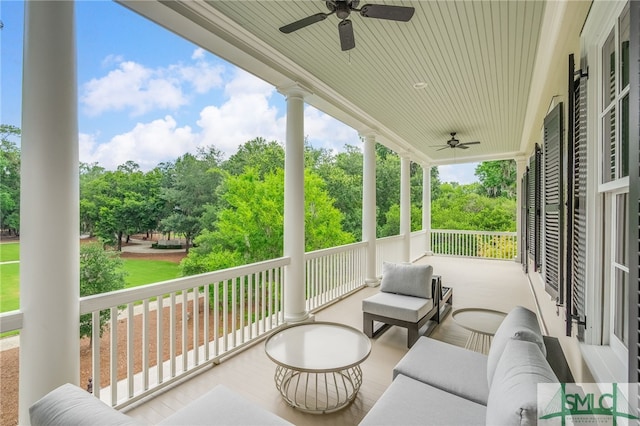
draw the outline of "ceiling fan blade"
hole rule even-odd
[[[469,142],[458,144],[461,145],[473,145],[480,144],[480,142],[479,141],[475,141],[473,142]]]
[[[320,13],[315,14],[292,23],[286,25],[278,29],[283,33],[288,34],[310,25],[323,20],[331,14]]]
[[[345,19],[338,24],[339,33],[342,52],[355,48],[355,41],[353,28],[351,20]]]
[[[451,147],[447,146],[449,145],[445,146],[441,148],[436,150],[436,151],[440,151]]]
[[[469,147],[464,145],[465,144],[459,144],[455,146],[455,148],[464,149],[469,149]]]
[[[365,5],[359,10],[361,15],[365,17],[383,19],[406,22],[410,20],[415,12],[415,8],[410,7],[386,5],[372,4]]]

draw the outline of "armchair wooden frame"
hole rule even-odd
[[[434,320],[434,325],[440,323],[441,310],[440,309],[441,303],[446,303],[446,301],[442,301],[442,294],[441,277],[435,274],[432,278],[432,291],[434,302],[433,308],[425,315],[416,322],[411,322],[383,316],[366,312],[363,312],[363,332],[370,338],[375,338],[387,331],[393,324],[407,329],[408,333],[407,347],[411,348],[422,334],[429,334],[431,330],[428,328],[422,333],[419,331],[425,326],[429,320]],[[374,326],[374,320],[383,324],[376,328]],[[451,290],[449,290],[449,299],[451,296]]]

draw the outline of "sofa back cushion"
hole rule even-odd
[[[29,410],[31,424],[35,426],[42,425],[82,426],[89,424],[116,425],[134,425],[139,424],[130,417],[107,405],[88,392],[74,385],[67,383],[53,390],[32,405]]]
[[[383,292],[399,294],[423,298],[428,299],[432,298],[432,285],[433,267],[429,265],[398,264],[383,262],[383,275],[380,290]]]
[[[510,339],[507,343],[497,366],[492,384],[489,391],[486,421],[486,425],[536,425],[538,420],[537,411],[537,383],[557,383],[558,379],[556,377],[537,344],[526,341]]]
[[[517,306],[511,310],[500,325],[493,338],[488,355],[487,364],[487,381],[490,388],[498,362],[502,355],[509,340],[514,339],[528,341],[532,342],[538,345],[544,357],[546,354],[546,350],[540,328],[535,313],[521,306]]]

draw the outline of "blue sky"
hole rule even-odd
[[[227,156],[235,152],[238,145],[257,137],[280,141],[285,139],[285,99],[275,88],[115,3],[107,1],[79,1],[76,6],[78,45],[78,75],[80,160],[89,163],[96,162],[110,170],[129,160],[137,162],[145,171],[164,161],[172,161],[187,152],[195,152],[198,147],[213,145]],[[1,0],[0,14],[4,27],[0,33],[2,94],[0,111],[2,123],[20,127],[22,43],[24,5],[22,1]],[[361,146],[357,132],[308,105],[305,110],[305,132],[313,146],[338,151],[346,144]],[[476,165],[440,166],[440,180],[466,183],[476,180],[472,173]]]

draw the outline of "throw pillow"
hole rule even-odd
[[[382,292],[393,293],[429,299],[432,298],[432,285],[433,267],[430,265],[414,265],[408,264],[406,265],[383,262],[383,275],[380,289]]]

